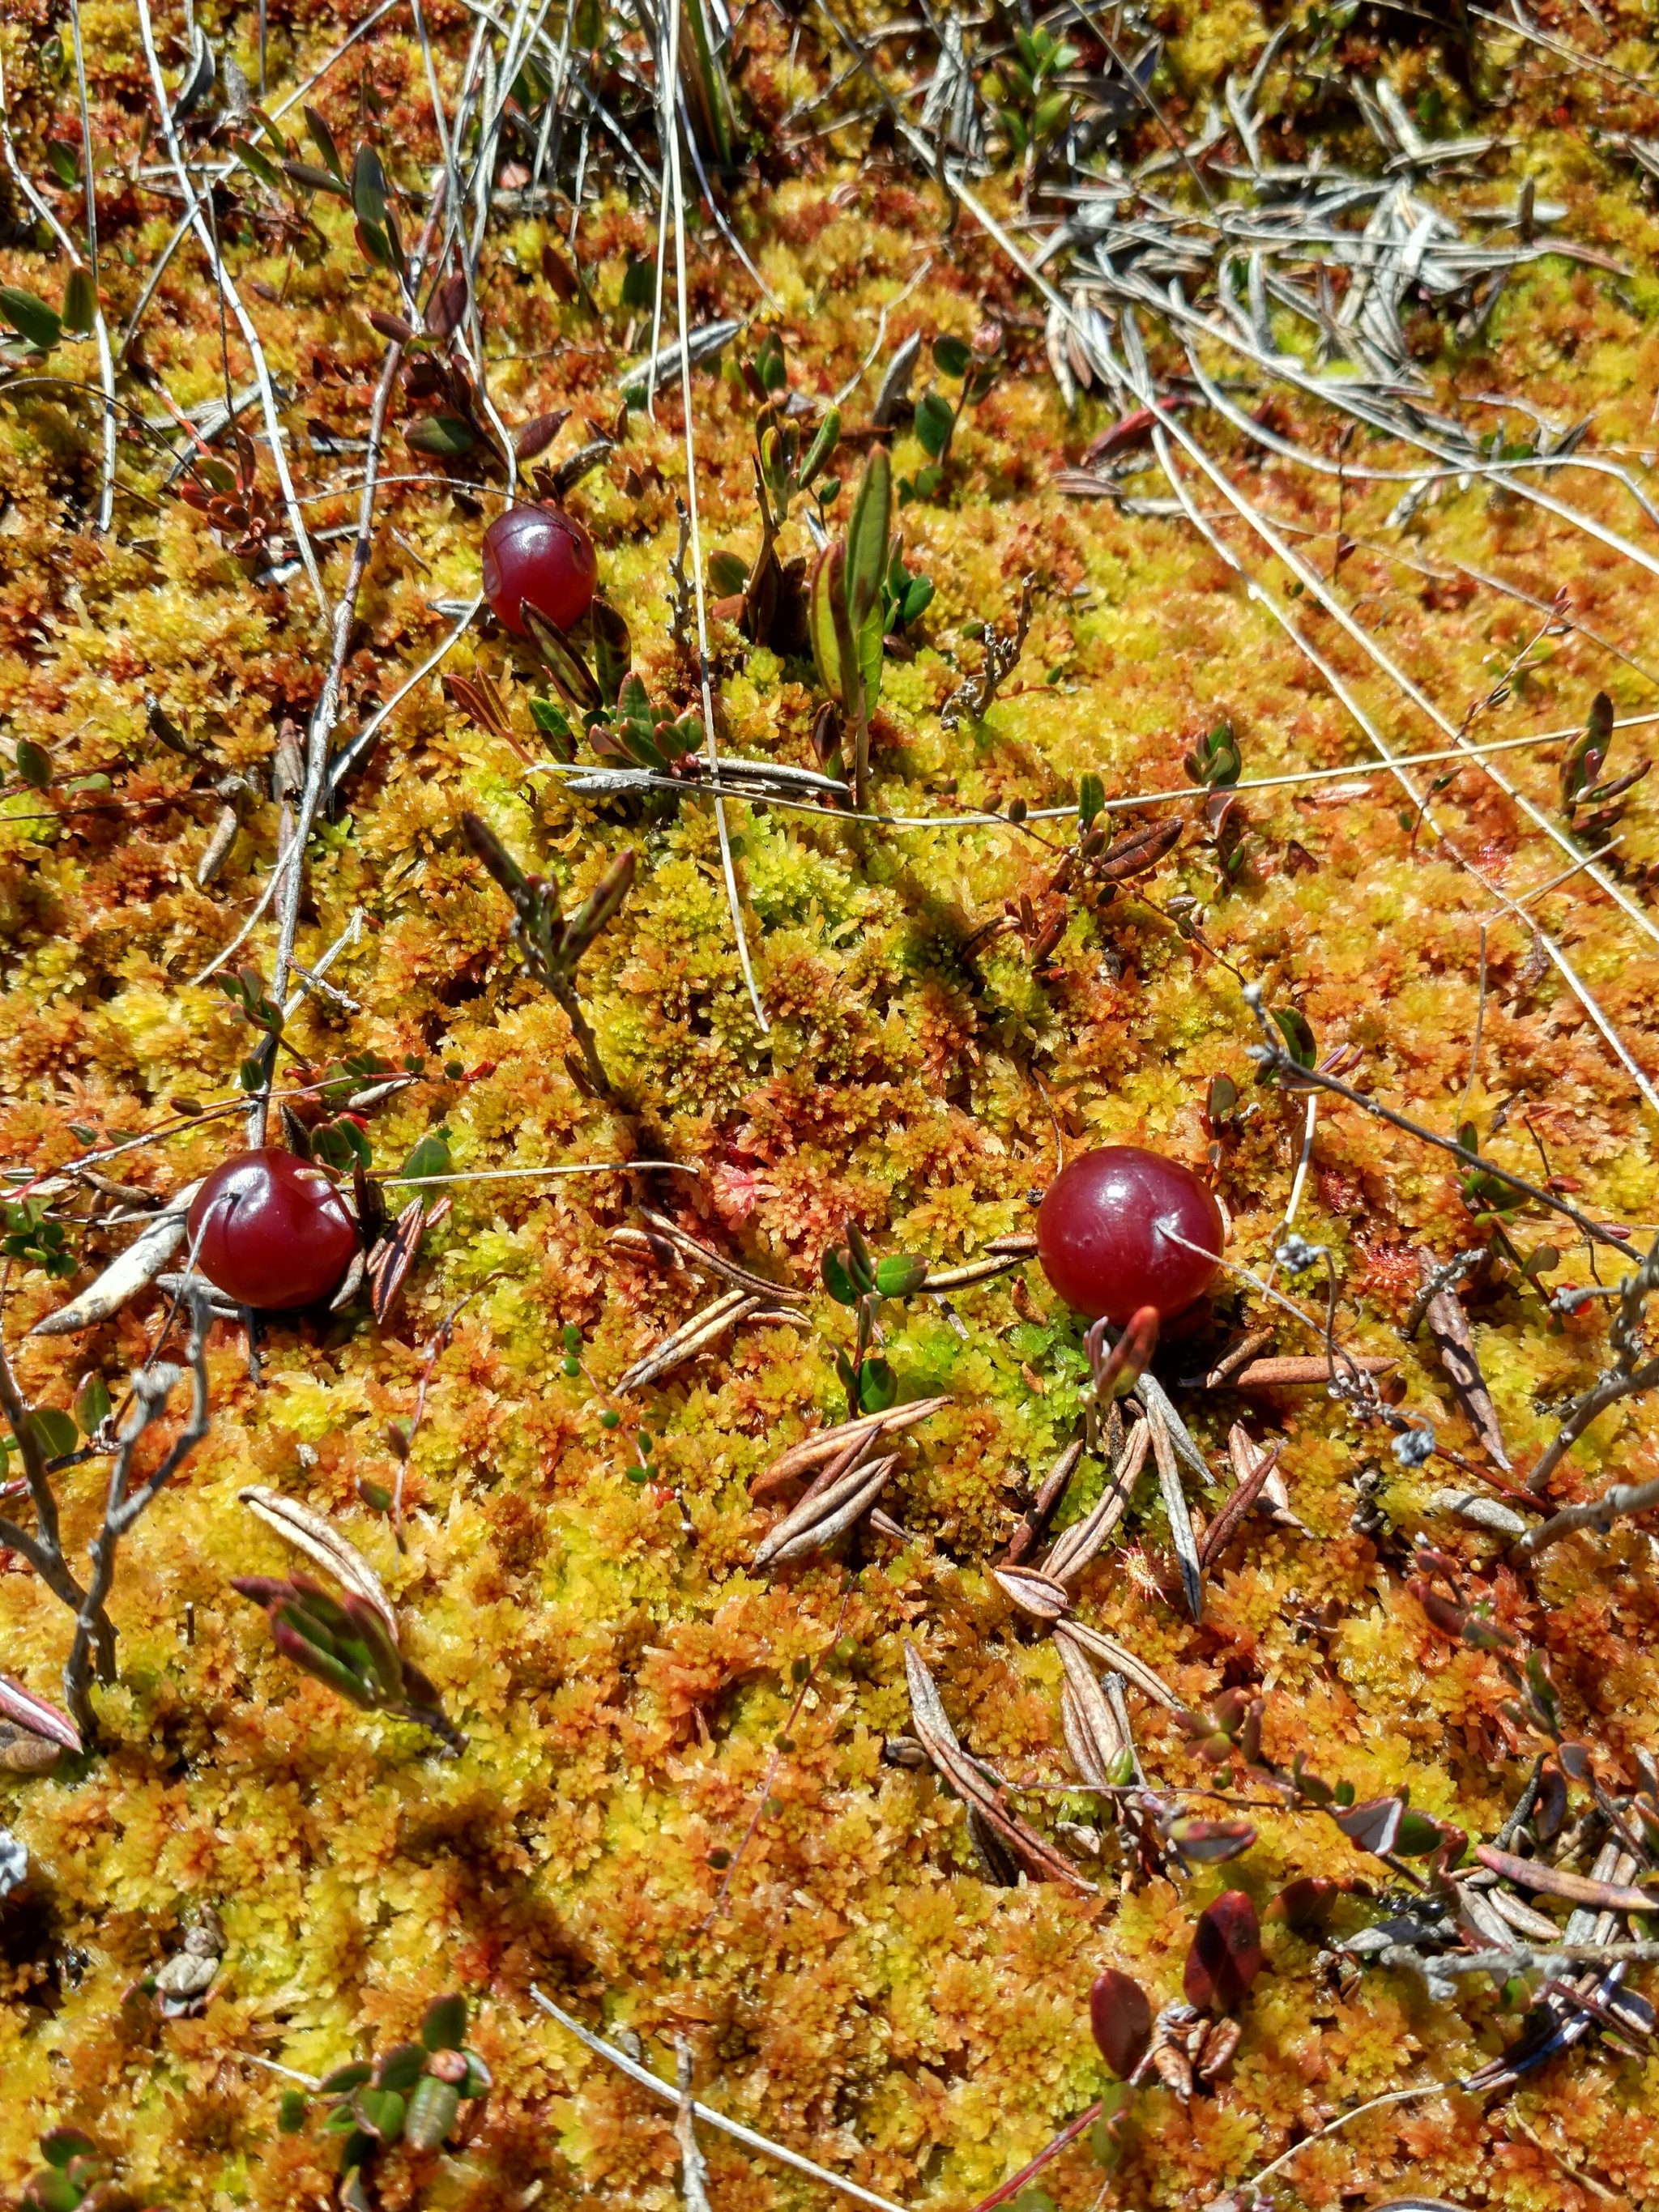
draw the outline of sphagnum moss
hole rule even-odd
[[[1401,1338],[1421,1255],[1491,1246],[1467,1283],[1474,1340],[1519,1486],[1607,1360],[1606,1313],[1571,1224],[1492,1207],[1454,1161],[1327,1094],[1291,1225],[1334,1255],[1340,1342],[1399,1360],[1400,1405],[1444,1448],[1426,1468],[1399,1462],[1382,1402],[1176,1393],[1213,1466],[1229,1425],[1286,1439],[1282,1463],[1306,1535],[1255,1516],[1206,1577],[1195,1626],[1150,1479],[1071,1595],[1200,1720],[1127,1692],[1152,1795],[1079,1789],[1055,1644],[988,1570],[1060,1449],[1079,1430],[1088,1381],[1078,1324],[1024,1260],[975,1285],[883,1303],[862,1365],[951,1403],[908,1437],[881,1498],[895,1526],[773,1571],[749,1486],[808,1431],[842,1419],[848,1316],[816,1291],[805,1319],[740,1328],[653,1387],[618,1397],[617,1379],[712,1286],[611,1237],[643,1203],[763,1276],[808,1288],[847,1225],[939,1271],[1026,1230],[1059,1159],[1108,1142],[1146,1144],[1206,1169],[1232,1219],[1227,1257],[1273,1264],[1307,1126],[1297,1083],[1260,1085],[1226,961],[1381,1096],[1601,1221],[1657,1218],[1649,1132],[1628,1072],[1525,924],[1418,825],[1323,677],[1188,523],[1145,443],[1118,499],[1077,499],[1053,473],[1132,411],[1094,381],[1069,416],[1044,355],[1046,304],[964,212],[954,224],[824,18],[743,15],[726,65],[752,166],[711,181],[769,297],[695,210],[689,320],[750,316],[721,365],[693,373],[700,543],[757,544],[752,455],[759,402],[739,373],[774,329],[810,428],[834,402],[846,531],[885,362],[913,331],[912,382],[956,406],[951,344],[997,326],[996,380],[951,431],[944,477],[898,507],[904,570],[935,593],[878,665],[872,808],[921,830],[726,800],[765,1031],[744,989],[706,797],[568,794],[529,698],[553,693],[532,657],[475,631],[441,665],[497,686],[506,733],[417,683],[311,827],[277,1086],[349,1180],[361,1111],[374,1167],[394,1175],[428,1136],[459,1175],[666,1158],[688,1172],[447,1185],[453,1212],[428,1234],[398,1305],[269,1328],[251,1377],[239,1329],[215,1330],[206,1369],[211,1428],[123,1542],[94,1734],[3,1778],[7,1825],[28,1855],[0,1906],[1,2174],[21,2191],[57,2124],[82,2130],[138,2203],[292,2205],[337,2186],[338,2137],[282,2130],[273,2061],[310,2080],[416,2037],[428,2005],[464,1990],[489,2089],[447,2141],[358,2161],[386,2205],[670,2203],[681,2185],[672,2117],[536,2014],[531,1984],[643,2039],[665,2079],[684,2036],[696,2094],[907,2205],[967,2208],[1015,2173],[1105,2091],[1111,2126],[1083,2132],[1034,2185],[1061,2205],[1206,2205],[1355,2106],[1526,2048],[1510,1972],[1435,1978],[1459,1928],[1424,1939],[1427,1975],[1340,1946],[1376,1923],[1437,1919],[1457,1854],[1399,1858],[1364,1847],[1412,1814],[1487,1842],[1501,1829],[1550,1727],[1566,1744],[1534,1819],[1539,1850],[1587,1874],[1639,1875],[1650,1832],[1626,1801],[1654,1778],[1653,1579],[1645,1523],[1620,1520],[1517,1563],[1437,1500],[1502,1500],[1426,1334]],[[243,1141],[235,1070],[260,1042],[204,975],[291,839],[331,642],[289,550],[236,551],[178,483],[224,496],[239,466],[282,528],[252,362],[232,319],[228,370],[247,444],[202,412],[224,396],[220,319],[194,241],[118,345],[178,217],[134,9],[82,9],[105,311],[120,422],[112,530],[95,530],[102,467],[96,343],[10,348],[0,391],[4,1157],[47,1210],[8,1220],[7,1342],[29,1402],[64,1419],[89,1372],[117,1397],[156,1347],[156,1291],[70,1337],[27,1334],[134,1233],[93,1217],[150,1208]],[[465,353],[415,348],[398,384],[356,625],[344,641],[337,743],[434,654],[477,587],[498,425],[572,410],[520,477],[616,429],[616,378],[651,343],[657,208],[593,93],[655,178],[649,43],[617,21],[543,25],[552,48],[466,84],[472,18],[424,12],[465,170],[487,100],[494,192]],[[1533,184],[1553,234],[1622,264],[1536,262],[1462,339],[1407,307],[1436,405],[1506,391],[1638,472],[1650,434],[1654,56],[1644,27],[1608,10],[1419,42],[1393,18],[1291,17],[1260,125],[1273,160],[1376,169],[1364,112],[1380,77],[1430,141],[1457,132],[1507,142],[1474,156],[1459,205]],[[229,163],[213,199],[221,246],[278,386],[288,454],[331,597],[343,589],[385,339],[365,311],[414,326],[358,149],[377,151],[407,257],[442,162],[413,26],[394,12],[342,54],[338,11],[202,16],[217,73],[191,108],[183,23],[156,20],[191,172]],[[1580,729],[1599,690],[1623,718],[1648,712],[1650,570],[1490,481],[1448,476],[1392,525],[1397,489],[1358,466],[1402,465],[1386,441],[1351,440],[1220,359],[1273,434],[1356,463],[1343,502],[1232,424],[1205,434],[1322,580],[1334,577],[1389,653],[1475,739]],[[1659,2200],[1658,2143],[1639,2020],[1608,2021],[1525,2075],[1507,2103],[1430,2094],[1307,2142],[1267,2190],[1308,2204],[1417,2191],[1514,2207]],[[358,1711],[272,1650],[234,1577],[276,1577],[296,1561],[236,1503],[261,1483],[325,1516],[390,1594],[409,1666],[469,1741],[453,1762],[391,1712]],[[695,657],[669,631],[677,499],[687,491],[678,370],[569,495],[661,720],[701,711]],[[1,30],[12,167],[0,279],[58,314],[66,263],[18,173],[76,239],[84,232],[73,24],[43,13]],[[1121,2111],[1089,2032],[1089,1990],[1107,1966],[1177,2002],[1194,1928],[1230,1890],[1260,1916],[1265,1969],[1226,2069],[1166,2020],[1157,2069]],[[951,821],[1072,808],[1089,772],[1109,799],[1187,787],[1186,756],[1224,725],[1243,787],[1224,831],[1202,793],[1151,811],[1189,826],[1109,902],[1054,887],[1076,815],[1021,831]],[[912,1730],[904,1645],[926,1662],[951,1728],[1099,1893],[988,1879],[953,1791],[927,1765],[893,1762]],[[527,970],[459,825],[471,812],[570,915],[630,847],[635,887],[584,951],[574,1002],[613,1097],[599,1097],[570,1014]],[[1249,8],[1176,11],[1115,157],[1128,170],[1169,143],[1202,149],[1207,103],[1239,94],[1270,27]],[[707,617],[723,754],[820,767],[809,649]],[[1650,940],[1605,895],[1569,880],[1538,913],[1639,1068],[1659,1067]],[[1200,486],[1200,507],[1401,752],[1445,744]],[[1488,881],[1517,899],[1569,864],[1473,769],[1432,796]],[[15,1553],[0,1582],[7,1673],[55,1703],[72,1626]],[[1656,1474],[1644,1395],[1600,1415],[1558,1475],[1550,1505]],[[1032,173],[991,130],[992,173],[969,181],[997,219],[1017,222],[1094,96],[1079,82],[1039,129]],[[161,2019],[144,1983],[216,1914],[225,1948],[199,2018]],[[704,2126],[711,2202],[823,2200]],[[1644,912],[1656,831],[1639,784],[1596,836]],[[1031,622],[982,719],[942,713],[1035,583]],[[1559,467],[1544,489],[1642,546],[1641,512],[1605,477]],[[82,1560],[104,1510],[106,1460],[59,1469],[66,1557]],[[912,490],[943,454],[938,410],[903,418],[890,447]],[[1318,1347],[1239,1278],[1219,1295],[1222,1322],[1274,1322],[1278,1349]],[[197,876],[228,773],[252,787],[210,884]],[[917,64],[866,9],[844,17],[895,88]],[[1255,1841],[1224,1865],[1182,1820],[1246,1818]],[[1540,809],[1555,807],[1559,757],[1501,756]],[[818,556],[803,495],[776,532],[809,587]],[[1076,1478],[1053,1526],[1075,1525],[1108,1480],[1098,1458]],[[1226,1333],[1164,1348],[1158,1371],[1200,1373]],[[537,163],[543,101],[565,71],[569,114]],[[1211,194],[1232,191],[1237,149],[1195,158]],[[275,912],[235,957],[270,980]],[[1306,330],[1269,301],[1274,343],[1309,361]],[[1284,1779],[1299,1771],[1354,1797],[1322,1808]],[[1024,24],[972,26],[973,67]],[[1319,1318],[1323,1276],[1276,1275]],[[1620,731],[1608,775],[1635,769],[1642,727]]]

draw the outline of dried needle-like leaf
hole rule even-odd
[[[1653,1911],[1659,1909],[1659,1888],[1600,1881],[1504,1851],[1492,1845],[1480,1844],[1474,1853],[1480,1863],[1522,1887],[1537,1893],[1560,1897],[1573,1904],[1609,1912]]]
[[[1018,1867],[1035,1881],[1057,1881],[1089,1895],[1096,1890],[1076,1868],[1006,1804],[1004,1792],[994,1787],[962,1748],[946,1716],[929,1670],[913,1644],[906,1641],[904,1651],[915,1733],[938,1771],[1010,1855]]]
[[[1206,1573],[1219,1557],[1265,1487],[1283,1445],[1275,1445],[1272,1451],[1258,1453],[1249,1472],[1243,1477],[1206,1528],[1199,1553],[1200,1567]]]
[[[76,1333],[110,1318],[162,1270],[185,1238],[188,1208],[200,1184],[197,1181],[175,1194],[162,1210],[144,1224],[138,1236],[86,1289],[65,1305],[44,1317],[29,1333],[34,1335],[54,1335]]]
[[[1043,1567],[1045,1576],[1064,1583],[1080,1575],[1099,1552],[1125,1512],[1145,1463],[1151,1439],[1151,1422],[1141,1422],[1131,1432],[1111,1480],[1090,1514],[1058,1537]]]
[[[1253,1360],[1225,1378],[1227,1388],[1246,1391],[1280,1387],[1301,1387],[1328,1384],[1333,1375],[1332,1363],[1323,1355],[1278,1357]],[[1367,1375],[1380,1376],[1392,1370],[1399,1363],[1390,1358],[1371,1355],[1344,1354],[1339,1372],[1346,1372],[1351,1366]]]
[[[1155,1399],[1148,1409],[1148,1421],[1162,1494],[1189,1609],[1195,1622],[1201,1622],[1203,1611],[1203,1578],[1196,1540],[1176,1462],[1173,1440],[1162,1409]]]
[[[685,1362],[730,1328],[738,1325],[759,1307],[763,1301],[744,1290],[734,1289],[722,1294],[665,1338],[626,1370],[614,1387],[617,1395],[647,1387]]]
[[[896,1455],[888,1455],[869,1465],[856,1465],[830,1488],[804,1501],[772,1531],[756,1551],[756,1566],[786,1564],[827,1547],[846,1531],[876,1502],[896,1464]]]
[[[1185,1710],[1183,1703],[1154,1671],[1113,1638],[1070,1616],[1056,1625],[1054,1634],[1061,1646],[1068,1639],[1074,1639],[1080,1647],[1122,1675],[1156,1702],[1176,1712]]]
[[[754,1295],[776,1304],[804,1305],[810,1302],[811,1291],[774,1283],[745,1269],[686,1231],[669,1217],[646,1208],[642,1215],[651,1232],[666,1242],[702,1268]]]
[[[331,1572],[342,1585],[374,1609],[394,1644],[398,1640],[395,1613],[376,1573],[350,1543],[325,1518],[301,1503],[260,1485],[240,1491],[239,1500],[295,1547]]]
[[[1057,1642],[1066,1674],[1062,1694],[1062,1726],[1067,1748],[1084,1781],[1097,1788],[1112,1783],[1114,1767],[1130,1747],[1099,1679],[1078,1645],[1069,1639]]]
[[[1494,1406],[1480,1369],[1465,1309],[1452,1288],[1438,1291],[1429,1301],[1425,1317],[1443,1366],[1462,1408],[1486,1453],[1506,1473],[1511,1468]]]
[[[1311,1533],[1291,1509],[1284,1478],[1277,1464],[1277,1452],[1264,1452],[1239,1422],[1234,1424],[1229,1433],[1229,1450],[1236,1483],[1242,1486],[1250,1480],[1261,1460],[1265,1458],[1268,1468],[1254,1503],[1277,1525],[1306,1534]]]
[[[762,1503],[791,1481],[835,1458],[856,1435],[895,1435],[919,1423],[952,1401],[947,1395],[939,1395],[859,1417],[819,1431],[793,1447],[751,1483],[751,1498]]]
[[[1070,1606],[1070,1595],[1063,1585],[1047,1575],[1029,1569],[1002,1567],[993,1567],[992,1575],[1014,1606],[1038,1620],[1051,1624],[1063,1617]]]

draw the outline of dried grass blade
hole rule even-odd
[[[163,1269],[185,1238],[189,1206],[200,1185],[197,1181],[178,1192],[121,1254],[78,1296],[38,1322],[29,1334],[47,1336],[75,1333],[110,1318]]]
[[[647,1208],[641,1212],[651,1231],[671,1243],[695,1264],[752,1294],[778,1303],[805,1305],[810,1301],[811,1292],[770,1281],[754,1273],[702,1243],[665,1216]]]
[[[296,1501],[261,1485],[239,1491],[238,1499],[283,1539],[332,1574],[345,1589],[371,1606],[382,1620],[394,1644],[398,1641],[396,1616],[377,1574],[353,1546],[324,1517]]]
[[[1326,1385],[1332,1380],[1333,1370],[1331,1360],[1322,1355],[1279,1357],[1251,1361],[1224,1379],[1228,1388],[1241,1390],[1265,1389],[1272,1388]],[[1397,1367],[1397,1361],[1381,1356],[1344,1354],[1340,1365],[1345,1372],[1351,1365],[1364,1374],[1381,1376]]]
[[[881,1492],[896,1462],[896,1454],[890,1454],[870,1464],[855,1463],[834,1483],[801,1502],[761,1541],[753,1561],[757,1567],[791,1560],[823,1547],[849,1527]]]
[[[740,1288],[724,1294],[662,1340],[626,1371],[613,1388],[618,1395],[646,1387],[677,1367],[747,1317],[763,1302]]]
[[[1151,1429],[1152,1447],[1162,1494],[1188,1607],[1195,1622],[1201,1622],[1203,1609],[1203,1577],[1196,1540],[1176,1462],[1173,1443],[1167,1424],[1154,1399],[1146,1425]]]
[[[1659,1909],[1659,1889],[1600,1881],[1501,1850],[1492,1845],[1480,1844],[1475,1854],[1480,1863],[1522,1887],[1563,1899],[1574,1905],[1609,1912],[1650,1912]]]
[[[82,1738],[70,1718],[52,1705],[31,1692],[12,1677],[0,1674],[0,1713],[33,1735],[52,1741],[76,1754],[83,1750]]]
[[[1121,1674],[1153,1700],[1172,1711],[1183,1711],[1183,1703],[1151,1668],[1109,1636],[1072,1618],[1055,1626],[1054,1638],[1062,1646],[1069,1639]]]
[[[1101,1682],[1079,1647],[1069,1640],[1060,1640],[1058,1646],[1066,1677],[1062,1693],[1062,1727],[1068,1749],[1084,1780],[1098,1788],[1112,1785],[1115,1769],[1126,1750],[1131,1750]]]
[[[791,1448],[751,1483],[751,1497],[759,1503],[794,1479],[836,1457],[856,1435],[896,1434],[915,1425],[951,1402],[949,1395],[939,1395],[860,1417],[819,1431]]]
[[[1443,1369],[1459,1403],[1485,1450],[1505,1473],[1512,1471],[1495,1408],[1482,1375],[1467,1315],[1461,1301],[1450,1288],[1440,1290],[1429,1302],[1425,1317]]]
[[[1043,1573],[1063,1583],[1081,1574],[1097,1555],[1124,1514],[1145,1464],[1151,1439],[1152,1423],[1139,1422],[1131,1433],[1109,1486],[1086,1517],[1062,1533],[1044,1564]]]
[[[975,1811],[1020,1868],[1033,1880],[1060,1881],[1084,1893],[1096,1894],[1096,1887],[1004,1803],[1003,1797],[963,1750],[947,1718],[931,1674],[914,1646],[907,1640],[904,1647],[907,1679],[911,1699],[914,1730],[941,1778]]]
[[[1241,1479],[1206,1530],[1199,1552],[1200,1568],[1206,1573],[1218,1558],[1265,1488],[1282,1449],[1282,1443],[1276,1443],[1271,1451],[1259,1454],[1249,1474]]]

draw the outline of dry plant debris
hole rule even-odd
[[[1654,1990],[1659,1954],[1659,823],[1655,807],[1659,37],[1637,0],[1443,8],[1259,0],[885,15],[866,1],[16,3],[0,21],[0,2189],[26,2205],[708,2208],[846,2200],[896,2210],[1659,2206]],[[1069,1160],[1130,1143],[1201,1173],[1228,1228],[1207,1309],[1086,1328],[1036,1262],[1036,1206]],[[350,1216],[354,1256],[316,1309],[254,1315],[208,1285],[190,1206],[214,1170],[263,1146],[313,1162]],[[563,506],[596,552],[599,592],[570,627],[485,599],[484,532],[528,501]]]

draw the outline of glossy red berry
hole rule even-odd
[[[499,620],[515,636],[526,635],[520,608],[524,601],[561,629],[570,629],[589,611],[597,584],[597,562],[592,542],[581,524],[560,508],[542,504],[509,507],[486,532],[483,544],[482,578],[484,596]]]
[[[268,1311],[292,1309],[316,1303],[337,1287],[358,1245],[356,1227],[341,1198],[321,1170],[283,1150],[267,1148],[242,1152],[208,1176],[192,1202],[188,1217],[188,1237],[200,1272],[214,1286],[239,1304]]]
[[[1224,1226],[1214,1199],[1198,1176],[1183,1165],[1139,1146],[1110,1146],[1078,1158],[1058,1176],[1042,1203],[1037,1219],[1038,1255],[1048,1281],[1066,1303],[1081,1313],[1124,1325],[1141,1306],[1155,1306],[1166,1322],[1181,1315],[1205,1294],[1215,1273],[1214,1261],[1202,1255],[1221,1252]]]

